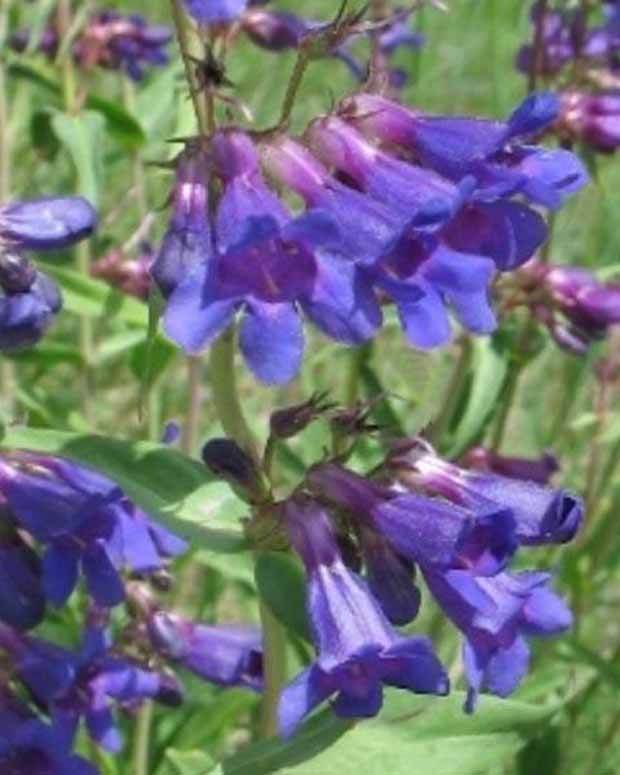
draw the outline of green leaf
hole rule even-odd
[[[180,751],[173,749],[166,750],[166,760],[169,765],[168,770],[171,775],[203,775],[210,772],[215,766],[215,762],[207,753],[200,751]]]
[[[245,505],[238,501],[225,484],[212,478],[203,465],[172,449],[156,443],[125,441],[102,436],[13,427],[2,440],[1,449],[23,449],[60,455],[92,466],[118,483],[132,499],[153,518],[171,530],[193,542],[196,547],[219,552],[236,552],[247,548],[237,518],[245,513]]]
[[[479,775],[486,772],[500,772],[506,760],[519,751],[528,739],[538,734],[557,709],[555,705],[534,705],[488,697],[483,697],[475,714],[469,717],[462,710],[464,695],[458,691],[445,699],[415,696],[403,691],[388,690],[383,712],[377,719],[350,724],[338,719],[329,711],[324,711],[312,719],[292,741],[272,740],[258,743],[224,761],[216,771],[216,775],[267,775],[274,772],[302,775],[408,775],[415,771],[415,763],[424,763],[420,772],[441,775]]]
[[[146,142],[145,132],[138,120],[119,104],[95,95],[90,95],[86,101],[86,107],[102,115],[105,120],[109,134],[123,147],[128,150],[133,151],[140,149]]]
[[[99,200],[99,188],[101,167],[100,158],[103,136],[103,117],[98,113],[86,111],[78,115],[70,115],[60,112],[55,112],[51,120],[52,127],[61,144],[66,148],[73,161],[76,171],[79,192],[97,208]]]
[[[451,457],[456,457],[479,439],[492,415],[502,392],[508,372],[509,362],[509,352],[507,340],[499,333],[491,338],[476,338],[471,341],[471,352],[469,382],[469,387],[449,442],[447,454]]]
[[[260,596],[267,602],[273,613],[292,633],[306,640],[311,640],[306,614],[306,588],[305,577],[300,564],[290,555],[280,552],[261,552],[257,559],[255,569],[255,579]]]

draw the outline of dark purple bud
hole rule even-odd
[[[0,208],[0,240],[13,244],[20,248],[32,250],[47,250],[60,249],[71,245],[89,236],[97,225],[97,214],[93,207],[83,197],[44,197],[39,199],[13,202]]]
[[[45,597],[42,584],[40,559],[37,554],[15,534],[0,537],[0,620],[19,630],[27,630],[36,626],[42,621],[45,611]]]
[[[26,257],[16,252],[8,250],[5,250],[0,253],[0,285],[2,289],[8,295],[27,292],[32,286],[35,281],[37,275],[36,268],[32,262]]]
[[[244,14],[241,21],[243,29],[255,44],[272,51],[279,51],[298,48],[304,36],[313,25],[303,18],[291,13],[260,8],[251,8]]]
[[[308,401],[273,412],[270,418],[270,432],[273,437],[283,439],[291,438],[301,432],[311,423],[335,406],[327,401],[327,393],[316,393]]]
[[[177,615],[161,611],[154,613],[148,623],[150,639],[156,649],[165,657],[180,664],[203,679],[222,686],[242,686],[259,692],[262,688],[263,679],[262,664],[262,641],[260,631],[252,627],[228,625],[210,626],[185,619]]]
[[[232,439],[224,438],[217,438],[211,440],[204,445],[202,451],[202,457],[203,461],[213,474],[224,479],[253,501],[260,500],[264,492],[261,477],[252,458]]]

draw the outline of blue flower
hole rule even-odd
[[[186,543],[152,522],[123,492],[115,483],[91,469],[63,459],[24,453],[0,460],[0,488],[18,525],[29,533],[46,548],[43,558],[43,585],[47,599],[57,606],[64,604],[76,586],[80,570],[84,573],[88,590],[93,599],[103,606],[114,606],[125,598],[124,586],[120,573],[124,568],[139,573],[150,573],[161,568],[166,558],[184,552]]]
[[[41,576],[41,565],[37,555],[19,536],[12,528],[0,519],[0,532],[3,536],[0,540],[0,621],[20,630],[32,629],[42,621],[45,611],[45,598]]]
[[[477,184],[476,196],[482,201],[519,193],[546,207],[558,208],[567,196],[581,189],[589,181],[584,167],[575,155],[562,149],[552,150],[523,144],[523,140],[535,136],[547,128],[557,119],[560,106],[557,96],[551,93],[532,94],[515,110],[506,122],[458,116],[428,116],[376,95],[362,94],[345,101],[341,112],[362,131],[385,142],[406,148],[423,165],[456,182],[473,175]]]
[[[466,711],[473,712],[480,691],[486,690],[501,697],[509,696],[518,686],[528,670],[530,654],[526,636],[546,637],[558,634],[570,628],[573,617],[564,602],[548,588],[550,576],[545,573],[526,571],[515,574],[502,573],[490,578],[475,576],[467,571],[440,572],[422,567],[426,582],[434,598],[464,636],[463,659],[469,690],[465,706]]]
[[[247,4],[247,0],[184,0],[188,12],[199,24],[223,24],[231,22],[238,18],[246,8]]]
[[[536,545],[567,542],[573,539],[582,523],[584,509],[582,501],[571,492],[492,473],[465,470],[440,458],[424,442],[414,440],[400,444],[393,452],[390,459],[391,471],[403,484],[442,496],[463,507],[476,510],[493,507],[509,510],[514,519],[516,539],[523,545]]]
[[[148,629],[151,643],[162,655],[184,667],[205,680],[225,687],[238,686],[260,691],[263,685],[262,648],[262,638],[260,630],[247,626],[224,625],[212,626],[191,621],[180,616],[162,611],[156,611],[148,619]]]
[[[111,643],[104,631],[89,627],[85,632],[81,648],[74,653],[42,639],[15,637],[5,631],[0,631],[0,644],[12,657],[20,680],[24,682],[37,700],[48,709],[55,725],[66,731],[68,737],[72,737],[81,719],[84,719],[90,736],[107,751],[118,752],[122,746],[122,739],[113,717],[112,704],[137,704],[146,699],[155,699],[172,705],[181,701],[180,689],[171,678],[144,668],[110,652]]]
[[[305,716],[317,705],[336,694],[332,707],[336,714],[345,718],[371,717],[381,709],[384,684],[420,693],[446,695],[449,687],[448,679],[428,640],[421,637],[402,637],[392,628],[363,581],[345,567],[338,551],[334,533],[326,514],[314,501],[290,500],[285,507],[285,517],[292,544],[303,560],[308,578],[307,608],[318,654],[316,661],[293,680],[282,692],[279,708],[279,726],[282,737],[291,737]]]
[[[0,351],[12,351],[30,347],[39,342],[51,325],[56,315],[62,309],[62,298],[55,282],[45,274],[34,269],[32,264],[16,253],[0,253]],[[20,288],[14,281],[16,276],[12,268],[17,262],[23,266],[25,261],[32,270],[25,273],[24,283]]]
[[[504,567],[517,549],[514,517],[509,509],[489,502],[466,508],[436,498],[385,488],[341,466],[329,463],[313,468],[308,477],[308,481],[315,491],[346,511],[354,520],[367,525],[384,536],[396,552],[409,561],[438,568],[466,568],[485,575],[492,575]]]
[[[97,775],[97,770],[84,759],[71,753],[72,735],[67,735],[65,730],[56,725],[50,725],[34,715],[26,706],[6,689],[0,687],[0,769],[5,773],[12,775]]]
[[[83,197],[43,197],[37,199],[12,202],[0,207],[0,242],[6,242],[11,248],[31,250],[55,250],[69,246],[89,236],[97,225],[97,213]]]

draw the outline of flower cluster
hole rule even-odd
[[[576,354],[584,354],[593,342],[606,336],[610,327],[620,323],[620,284],[601,282],[589,271],[581,267],[546,264],[536,261],[530,261],[520,270],[518,279],[525,293],[525,302],[534,318],[547,328],[556,343],[564,349]]]
[[[444,695],[450,690],[447,675],[427,638],[401,634],[394,628],[414,621],[420,606],[420,594],[415,581],[415,568],[419,569],[430,594],[463,636],[463,667],[469,688],[464,710],[472,713],[481,690],[505,697],[513,692],[527,673],[530,655],[527,637],[556,635],[571,626],[571,613],[550,588],[551,575],[539,571],[510,571],[509,564],[521,547],[566,543],[574,537],[582,521],[582,502],[567,491],[490,472],[463,469],[438,457],[429,445],[418,438],[397,441],[370,479],[333,460],[312,467],[303,486],[282,506],[282,518],[292,545],[304,563],[307,576],[307,607],[318,658],[284,689],[280,703],[280,733],[291,736],[305,715],[324,700],[336,695],[332,707],[337,715],[357,718],[377,715],[382,703],[383,684],[421,693]],[[339,547],[355,543],[356,551],[343,553]]]
[[[166,47],[173,35],[168,27],[150,24],[141,16],[137,14],[126,16],[112,10],[106,10],[91,15],[73,43],[72,51],[75,62],[86,69],[97,67],[123,71],[134,80],[141,80],[144,76],[146,67],[165,65],[168,61]],[[43,32],[38,43],[38,51],[50,57],[55,57],[61,43],[60,35],[55,24],[51,24]],[[14,50],[23,51],[29,46],[30,32],[24,29],[15,33],[10,39],[10,44]]]
[[[536,74],[556,81],[561,95],[561,110],[554,128],[560,139],[566,144],[581,142],[599,152],[613,152],[620,144],[620,107],[617,94],[620,83],[620,17],[617,3],[613,0],[602,3],[604,18],[601,24],[589,24],[593,9],[556,7],[536,2],[533,7],[531,17],[534,30],[534,43],[522,46],[517,56],[517,67],[526,74]]]
[[[52,279],[38,269],[25,253],[29,251],[44,251],[64,248],[88,237],[95,227],[97,219],[96,213],[87,201],[79,197],[45,197],[38,199],[12,202],[0,207],[0,351],[7,351],[32,346],[39,341],[62,306],[60,291]]]
[[[241,311],[240,346],[246,362],[258,378],[268,383],[284,383],[296,376],[303,358],[304,338],[301,313],[333,340],[356,346],[374,337],[383,322],[382,306],[393,304],[411,345],[425,349],[444,345],[451,337],[450,310],[471,333],[486,334],[497,326],[488,295],[496,273],[510,271],[527,261],[547,237],[546,223],[533,205],[554,209],[586,183],[587,175],[577,158],[567,151],[542,149],[525,143],[557,118],[557,100],[550,94],[533,95],[504,122],[464,117],[429,116],[373,94],[363,93],[344,101],[333,114],[314,120],[301,141],[279,132],[253,137],[236,127],[217,131],[208,144],[192,140],[178,158],[172,218],[151,273],[168,301],[164,321],[166,333],[189,353],[198,353],[230,325],[236,312]],[[262,169],[305,202],[305,212],[297,216],[266,184]],[[214,177],[221,183],[221,195],[213,217],[209,209],[209,186]]]
[[[38,710],[20,706],[0,676],[0,719],[5,719],[0,732],[0,763],[37,755],[58,772],[95,772],[70,752],[76,732],[82,719],[91,737],[106,750],[118,753],[123,743],[115,718],[115,710],[134,712],[146,698],[174,707],[183,701],[183,688],[172,669],[180,666],[205,680],[224,687],[239,686],[260,692],[262,685],[261,633],[251,626],[215,626],[192,621],[163,609],[148,587],[149,579],[156,589],[169,560],[187,549],[185,542],[155,523],[126,496],[121,488],[102,474],[68,460],[21,451],[3,455],[0,465],[0,493],[2,497],[0,524],[1,589],[0,594],[0,654],[9,660],[14,678],[26,687]],[[81,645],[73,650],[27,632],[41,623],[47,606],[64,606],[83,576],[88,603]],[[126,623],[111,625],[111,609],[126,601]]]

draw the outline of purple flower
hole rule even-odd
[[[532,260],[521,271],[526,290],[530,292],[531,298],[526,299],[535,318],[545,325],[559,345],[580,355],[587,350],[592,341],[604,337],[609,326],[620,323],[620,285],[612,283],[601,283],[587,270],[580,267],[542,264]],[[546,298],[540,299],[541,288],[546,294]]]
[[[240,16],[247,6],[247,0],[184,0],[188,13],[200,24],[224,24],[232,22]]]
[[[13,248],[31,250],[55,250],[69,246],[89,236],[93,231],[97,223],[97,214],[89,202],[81,197],[44,197],[37,199],[12,202],[0,207],[0,242],[4,242]]]
[[[420,637],[402,637],[394,631],[362,580],[346,568],[339,553],[334,533],[326,514],[314,501],[292,500],[285,506],[285,517],[292,544],[303,560],[308,578],[307,608],[318,654],[316,661],[293,680],[282,692],[279,709],[279,732],[284,738],[293,735],[302,719],[320,703],[337,693],[332,706],[337,715],[347,718],[371,717],[378,713],[382,705],[383,683],[419,693],[447,694],[449,686],[447,677],[428,640]]]
[[[90,274],[103,280],[111,286],[117,288],[121,293],[135,297],[143,301],[148,301],[151,284],[150,268],[154,258],[153,249],[150,243],[144,242],[140,247],[139,255],[134,259],[128,259],[122,250],[113,249],[90,265]]]
[[[229,625],[210,626],[185,619],[180,616],[162,611],[157,611],[149,618],[148,629],[151,643],[165,657],[180,664],[191,672],[208,681],[224,687],[239,686],[260,691],[263,685],[262,646],[261,632],[254,627]]]
[[[169,27],[149,24],[142,16],[135,14],[126,16],[110,10],[91,16],[81,35],[76,41],[73,48],[73,55],[78,63],[87,68],[97,65],[111,69],[123,69],[132,80],[139,81],[145,76],[145,65],[159,66],[168,63],[168,56],[165,48],[172,38],[172,31]]]
[[[43,585],[47,599],[57,606],[64,604],[76,586],[80,569],[84,573],[88,590],[93,599],[103,606],[112,606],[121,602],[125,595],[120,572],[124,568],[139,573],[149,573],[162,568],[165,559],[185,551],[186,543],[152,522],[123,492],[115,483],[91,469],[67,460],[21,452],[0,461],[0,488],[18,525],[46,547],[43,562]]]
[[[560,135],[571,142],[575,141],[583,143],[602,153],[612,153],[620,146],[620,95],[616,93],[606,93],[593,95],[574,91],[569,91],[561,95],[561,111],[556,127]]]
[[[537,459],[503,456],[483,447],[475,447],[468,451],[462,460],[465,468],[489,472],[516,479],[535,482],[541,485],[548,485],[552,476],[560,470],[559,462],[552,452],[545,452]]]
[[[260,380],[269,384],[283,384],[297,375],[304,354],[304,329],[295,303],[312,296],[320,271],[316,249],[336,240],[335,224],[325,213],[314,209],[294,220],[281,201],[268,189],[261,176],[257,153],[250,138],[240,131],[220,132],[213,140],[214,164],[225,185],[216,216],[217,252],[201,262],[194,273],[186,277],[169,299],[164,320],[165,332],[188,352],[199,352],[230,326],[237,311],[241,311],[240,348],[249,367]],[[341,305],[337,296],[331,304]]]
[[[414,566],[399,555],[382,535],[371,528],[363,525],[360,529],[360,545],[366,569],[366,580],[372,594],[379,603],[383,612],[390,622],[395,625],[404,625],[414,620],[418,612],[420,604],[420,593],[414,582]]]
[[[559,207],[566,196],[577,191],[587,183],[588,176],[581,162],[569,151],[543,149],[521,143],[525,139],[533,137],[549,127],[557,118],[560,106],[558,98],[552,93],[531,94],[512,114],[506,122],[477,118],[453,116],[429,116],[376,95],[362,94],[344,101],[342,113],[362,131],[384,142],[405,148],[423,165],[456,182],[469,175],[477,180],[477,198],[484,202],[520,192],[535,203],[552,208]]]
[[[307,480],[315,491],[346,511],[352,518],[382,534],[396,552],[411,562],[442,568],[465,568],[484,574],[494,574],[504,567],[516,549],[514,520],[509,510],[491,503],[477,504],[472,508],[465,508],[442,500],[386,488],[336,464],[325,464],[312,469]]]
[[[62,299],[56,283],[44,273],[37,271],[29,261],[14,253],[0,252],[0,351],[12,351],[30,347],[39,342],[51,325],[56,315],[62,307]],[[17,280],[18,276],[23,283],[21,289]]]
[[[315,24],[293,13],[282,11],[276,11],[259,7],[254,7],[247,10],[241,18],[242,28],[251,40],[257,45],[268,50],[275,51],[298,48],[304,36]]]
[[[55,725],[50,725],[38,718],[19,700],[4,687],[0,687],[0,769],[7,775],[81,775],[97,775],[97,770],[84,759],[71,753],[72,736],[66,734],[65,730]]]
[[[518,686],[528,671],[530,654],[526,636],[544,637],[559,634],[572,626],[572,616],[565,603],[548,588],[549,574],[525,571],[516,574],[502,573],[490,578],[475,576],[466,571],[439,572],[422,568],[429,589],[438,603],[464,636],[463,659],[469,689],[465,707],[466,712],[473,712],[480,691],[486,690],[501,697],[509,696]]]
[[[208,181],[209,163],[206,155],[201,151],[193,148],[189,148],[178,157],[176,171],[176,182],[172,196],[173,212],[171,220],[157,255],[150,268],[150,274],[164,296],[168,298],[178,285],[198,269],[203,263],[207,263],[214,252],[213,237],[207,210],[208,206]]]
[[[48,709],[55,725],[73,735],[81,718],[85,720],[89,735],[103,748],[117,753],[122,747],[122,738],[114,720],[112,705],[134,707],[146,699],[155,699],[168,704],[179,704],[181,697],[179,688],[172,678],[143,668],[124,658],[110,653],[111,644],[106,634],[99,629],[87,628],[81,648],[77,652],[69,651],[45,640],[18,636],[5,629],[0,629],[0,646],[12,656],[18,676],[27,686],[38,702]]]
[[[40,560],[37,555],[19,536],[11,527],[0,519],[0,621],[20,630],[27,630],[36,626],[42,621],[45,611],[45,597],[42,585]]]
[[[446,498],[462,507],[476,511],[495,508],[508,510],[514,517],[516,538],[522,545],[534,545],[569,542],[576,535],[583,518],[583,503],[577,496],[565,490],[542,486],[532,481],[525,481],[492,473],[465,470],[440,458],[424,443],[415,440],[404,443],[393,451],[390,462],[391,471],[402,482],[408,486],[423,488],[429,492]]]

